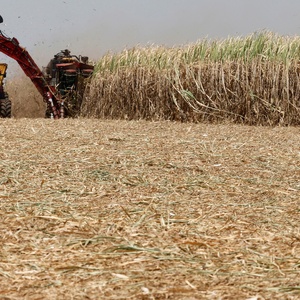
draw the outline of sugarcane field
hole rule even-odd
[[[212,41],[203,39],[196,43],[176,47],[152,46],[127,48],[117,53],[108,53],[93,62],[93,73],[88,78],[76,116],[62,118],[62,105],[45,117],[45,111],[51,109],[52,99],[43,101],[41,95],[29,78],[23,75],[7,80],[6,89],[11,101],[11,118],[0,118],[0,219],[1,244],[0,257],[0,299],[173,299],[250,299],[300,299],[300,233],[299,229],[300,163],[299,127],[300,123],[300,39],[263,31],[245,36]]]

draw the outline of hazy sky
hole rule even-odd
[[[300,33],[300,0],[0,0],[0,13],[4,19],[4,23],[0,25],[0,29],[10,37],[16,37],[24,48],[25,47],[39,66],[45,66],[53,55],[63,49],[69,48],[73,54],[82,54],[96,60],[109,51],[115,52],[138,45],[146,45],[150,44],[172,46],[192,43],[204,38],[212,39],[246,35],[261,30],[269,30],[284,35],[296,35]],[[13,70],[15,64],[0,52],[0,60],[9,63]]]

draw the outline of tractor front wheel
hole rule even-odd
[[[9,98],[7,97],[3,98],[5,99],[0,99],[0,117],[3,118],[11,118],[11,102]]]

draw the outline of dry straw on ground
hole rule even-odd
[[[249,127],[226,125],[185,124],[167,122],[78,120],[15,119],[2,120],[0,135],[0,219],[0,289],[1,299],[299,299],[300,245],[299,220],[300,170],[299,128],[287,128]]]

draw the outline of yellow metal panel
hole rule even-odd
[[[3,83],[3,80],[6,74],[7,66],[8,65],[4,63],[0,63],[0,85],[4,84]]]

